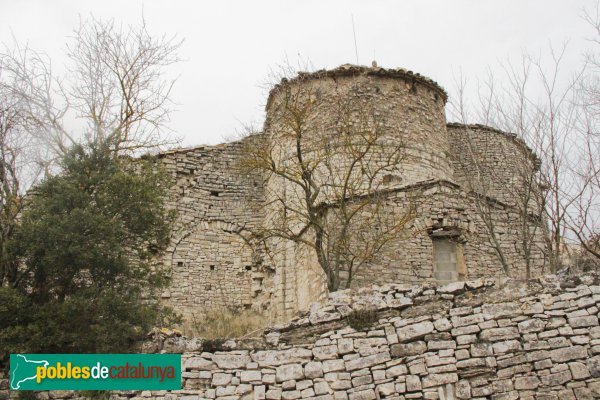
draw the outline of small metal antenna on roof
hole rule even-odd
[[[352,24],[353,31],[354,43],[356,59],[356,63],[358,66],[359,62],[357,46],[356,35],[354,20],[353,14],[351,14]]]

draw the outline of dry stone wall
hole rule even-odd
[[[170,245],[161,260],[172,272],[172,284],[162,297],[182,314],[189,324],[204,311],[216,308],[251,308],[277,316],[290,316],[327,296],[325,281],[314,251],[308,245],[270,237],[266,247],[252,239],[254,233],[281,227],[299,228],[305,224],[301,211],[294,215],[289,209],[303,209],[304,194],[299,186],[272,175],[248,174],[239,167],[247,152],[247,140],[263,140],[273,159],[285,167],[296,149],[290,125],[289,102],[307,113],[302,116],[307,160],[320,161],[311,177],[320,177],[319,199],[326,201],[348,169],[348,151],[335,151],[343,132],[363,133],[373,129],[382,130],[381,142],[358,170],[376,169],[373,189],[385,195],[385,214],[398,217],[413,203],[416,207],[415,219],[370,264],[356,273],[353,286],[394,282],[416,283],[434,280],[432,234],[437,230],[453,230],[462,247],[464,267],[460,277],[465,279],[506,274],[498,262],[498,248],[512,269],[507,274],[513,277],[536,276],[543,272],[544,254],[540,219],[524,217],[513,204],[522,171],[535,168],[535,157],[518,139],[487,127],[446,124],[444,109],[446,94],[440,86],[427,78],[406,70],[344,65],[333,70],[303,73],[274,87],[268,99],[264,134],[233,143],[169,151],[158,156],[173,180],[169,206],[178,213]],[[483,194],[488,221],[482,218],[481,199],[473,196],[473,191]],[[402,155],[390,165],[388,155],[400,145]],[[530,250],[524,252],[522,226],[528,229]],[[493,225],[495,243],[491,245],[489,223]],[[471,177],[478,177],[485,187],[475,185]],[[281,206],[280,199],[286,202],[288,210]],[[373,223],[373,233],[381,227]]]
[[[355,272],[351,286],[359,287],[374,283],[381,284],[389,282],[417,283],[436,280],[434,274],[434,255],[432,235],[436,229],[451,231],[454,235],[453,240],[459,242],[465,266],[463,279],[470,279],[508,275],[514,278],[526,279],[526,263],[530,264],[530,276],[535,277],[544,274],[545,257],[543,232],[537,221],[530,221],[527,239],[523,240],[523,228],[520,216],[515,209],[501,203],[489,203],[489,216],[493,222],[497,243],[492,242],[484,217],[489,217],[479,212],[470,194],[464,192],[461,187],[451,182],[435,180],[423,183],[389,194],[385,212],[394,215],[406,213],[411,202],[415,208],[415,218],[406,225],[405,233],[387,244],[372,262]],[[499,261],[496,248],[500,249],[510,268],[507,275]],[[522,245],[525,241],[532,252],[528,255]]]
[[[323,187],[337,187],[336,177],[346,177],[348,166],[343,154],[330,149],[346,138],[339,128],[340,119],[349,126],[348,133],[366,128],[382,130],[385,139],[403,147],[401,159],[391,168],[387,167],[378,172],[381,181],[376,180],[375,189],[386,195],[385,216],[401,216],[412,205],[416,206],[415,220],[360,271],[342,271],[342,281],[351,273],[355,276],[351,286],[390,282],[421,282],[435,280],[432,235],[437,230],[453,230],[452,238],[460,242],[464,266],[460,276],[466,279],[484,276],[508,275],[513,277],[540,276],[545,260],[542,221],[520,210],[516,193],[522,193],[524,172],[531,172],[526,178],[534,177],[536,166],[535,155],[520,141],[509,134],[479,125],[446,124],[444,112],[445,92],[436,83],[408,71],[345,65],[333,70],[302,74],[291,80],[284,80],[271,91],[267,106],[265,136],[272,141],[275,160],[285,166],[288,159],[294,159],[296,133],[289,114],[300,114],[303,121],[302,143],[307,148],[302,156],[309,162],[321,163],[326,150],[338,156],[323,172],[317,168],[311,176],[326,183]],[[270,246],[276,257],[276,307],[279,314],[291,315],[321,297],[324,277],[306,245],[280,240]],[[268,208],[266,226],[305,226],[288,213],[283,212],[274,199],[284,199],[296,209],[302,209],[304,194],[300,186],[272,176],[265,185]],[[377,167],[386,158],[383,150],[380,159],[374,157],[367,164]],[[539,188],[533,183],[527,195],[534,200],[539,193]],[[499,262],[500,257],[510,269],[506,271]],[[325,188],[318,194],[326,199]]]
[[[523,193],[524,189],[537,184],[537,181],[530,182],[531,177],[535,175],[539,161],[534,153],[526,146],[524,142],[513,134],[504,132],[482,125],[468,125],[452,123],[447,125],[450,148],[450,153],[454,171],[454,179],[466,190],[471,190],[508,204],[514,204]],[[530,196],[538,193],[537,187]]]
[[[259,227],[263,221],[263,180],[262,176],[242,173],[239,164],[244,147],[244,141],[215,146],[176,150],[159,154],[159,160],[173,181],[168,206],[177,212],[171,242],[163,257],[163,264],[172,270],[172,281],[170,289],[163,294],[163,299],[177,309],[189,321],[195,313],[215,308],[232,307],[253,307],[259,311],[267,307],[272,288],[271,282],[272,272],[259,256],[258,249],[249,243],[250,231]]]
[[[448,155],[448,140],[444,110],[446,95],[443,89],[434,82],[417,74],[399,69],[370,68],[350,65],[343,65],[333,70],[302,74],[291,80],[284,80],[271,91],[266,108],[265,135],[273,141],[273,155],[281,159],[294,158],[296,148],[295,139],[297,126],[290,121],[292,114],[301,120],[303,155],[307,160],[318,161],[329,153],[334,154],[331,167],[324,169],[325,179],[332,186],[338,177],[344,177],[352,157],[345,157],[349,150],[337,152],[333,149],[324,154],[323,147],[349,146],[339,137],[345,134],[358,136],[370,131],[377,131],[379,152],[373,151],[367,154],[371,166],[389,162],[390,156],[385,150],[394,151],[399,147],[403,147],[402,156],[396,169],[383,171],[380,175],[389,174],[387,186],[403,186],[430,179],[449,179],[452,175],[452,165]]]
[[[224,343],[230,350],[186,353],[183,357],[183,389],[179,391],[114,392],[112,399],[191,399],[269,399],[371,400],[380,399],[511,399],[578,400],[600,398],[600,330],[599,321],[600,287],[597,276],[566,278],[551,276],[535,280],[498,282],[488,278],[452,283],[444,286],[396,284],[332,293],[327,303],[285,325],[267,330],[261,340],[250,343],[242,341]],[[80,398],[76,392],[43,393],[40,398]],[[349,326],[347,321],[361,322],[367,327],[358,330]]]
[[[444,108],[446,97],[444,90],[434,82],[411,71],[344,65],[332,70],[301,73],[294,79],[284,80],[271,91],[266,107],[265,136],[271,142],[273,158],[280,168],[297,168],[296,143],[300,129],[294,121],[301,118],[301,144],[304,162],[320,166],[311,173],[311,178],[318,183],[320,199],[326,203],[332,192],[339,191],[348,174],[351,178],[350,191],[359,194],[370,173],[377,177],[369,190],[385,190],[431,179],[451,178],[452,169],[447,150],[448,146]],[[305,310],[312,301],[321,300],[325,287],[321,269],[307,245],[274,239],[269,245],[276,261],[275,294],[273,305],[277,313],[289,316],[300,310]],[[302,213],[284,212],[277,199],[284,199],[290,209],[303,210],[304,193],[299,185],[272,175],[265,184],[267,226],[285,226],[297,232],[306,223]],[[348,144],[366,132],[376,132],[376,143],[363,159],[360,168],[355,165],[357,148]]]

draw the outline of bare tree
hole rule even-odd
[[[524,56],[518,65],[508,63],[503,66],[503,76],[498,79],[490,74],[479,89],[479,102],[475,107],[474,115],[468,115],[467,106],[463,101],[455,102],[454,112],[461,122],[474,119],[508,132],[513,132],[527,143],[540,158],[540,171],[538,179],[531,180],[532,185],[542,185],[545,194],[540,198],[532,197],[536,202],[534,209],[542,211],[547,224],[542,224],[547,242],[550,270],[555,271],[559,269],[572,244],[577,243],[591,256],[600,259],[600,85],[600,60],[596,49],[585,55],[585,63],[569,77],[563,70],[567,46],[563,45],[557,50],[551,47],[546,62],[531,56]],[[600,1],[592,12],[585,12],[583,19],[593,29],[594,35],[590,42],[597,47],[600,42]]]
[[[577,162],[572,164],[576,183],[571,210],[569,217],[569,227],[583,249],[592,257],[596,259],[596,263],[600,262],[600,74],[600,57],[597,49],[600,44],[600,2],[597,2],[594,12],[588,12],[584,13],[584,19],[593,30],[594,35],[591,41],[595,47],[590,53],[586,54],[587,70],[585,76],[580,81],[578,87],[577,105],[580,110],[580,115],[578,129],[580,133],[577,144]]]
[[[45,141],[55,154],[62,155],[69,146],[82,140],[110,142],[116,155],[136,154],[141,151],[175,143],[165,126],[172,110],[171,91],[175,80],[165,78],[166,68],[179,61],[177,52],[182,42],[175,37],[151,37],[144,20],[139,27],[130,26],[126,28],[117,24],[113,20],[105,21],[91,17],[81,21],[67,47],[68,65],[66,78],[58,78],[53,72],[51,60],[43,54],[17,44],[5,50],[0,56],[5,74],[11,78],[0,83],[25,105],[24,109],[29,119],[36,121],[36,135]],[[68,119],[73,117],[82,121],[84,126],[79,129],[68,128],[75,124]]]
[[[170,96],[174,80],[166,78],[167,67],[179,61],[177,52],[182,42],[175,37],[151,37],[143,20],[139,27],[122,27],[112,21],[102,21],[92,17],[80,22],[68,46],[68,73],[63,79],[56,77],[49,57],[17,42],[0,51],[0,285],[16,284],[17,263],[10,253],[9,244],[23,206],[25,191],[41,177],[55,171],[55,161],[67,152],[72,145],[79,143],[104,142],[115,156],[131,155],[177,142],[170,135],[166,126],[172,107]]]
[[[117,152],[154,148],[158,145],[172,144],[164,134],[164,128],[172,109],[170,95],[174,80],[164,79],[165,68],[179,61],[176,53],[182,42],[174,37],[153,38],[148,32],[145,22],[137,29],[124,29],[111,21],[103,21],[92,19],[81,23],[75,31],[75,39],[68,52],[71,63],[70,73],[77,85],[70,85],[70,101],[78,112],[78,116],[87,121],[93,139],[107,140],[113,143]]]
[[[9,103],[19,105],[19,114],[22,120],[32,122],[27,130],[27,134],[36,139],[56,157],[65,153],[69,145],[77,141],[66,129],[64,120],[69,107],[62,83],[54,77],[51,61],[45,54],[36,51],[26,46],[21,46],[15,39],[12,47],[6,47],[0,55],[0,64],[2,71],[0,86],[5,97],[11,99]],[[40,163],[50,161],[40,159]]]
[[[561,266],[561,254],[565,246],[565,239],[568,235],[570,217],[573,204],[577,201],[578,195],[572,167],[577,164],[577,155],[579,110],[576,104],[576,87],[583,74],[583,69],[568,79],[566,84],[560,84],[563,80],[562,66],[566,48],[566,44],[558,52],[551,48],[549,67],[536,58],[526,55],[518,65],[507,63],[502,66],[504,72],[499,79],[490,74],[478,88],[478,101],[473,107],[475,111],[470,115],[471,108],[461,99],[463,90],[459,87],[459,101],[452,102],[454,116],[464,123],[474,120],[512,134],[528,145],[539,158],[539,173],[530,167],[532,161],[526,153],[515,169],[519,172],[517,190],[512,190],[513,196],[509,201],[518,211],[522,222],[520,235],[522,239],[520,249],[529,266],[532,242],[538,229],[542,230],[545,238],[550,270],[555,271]],[[486,194],[486,181],[481,181],[482,174],[474,174],[469,177],[480,192]],[[537,226],[527,221],[532,218],[540,222]]]
[[[314,252],[317,260],[326,277],[328,289],[332,291],[349,286],[357,273],[371,262],[390,241],[397,238],[413,216],[412,203],[403,213],[395,215],[386,210],[386,194],[381,180],[385,173],[397,169],[405,154],[402,141],[390,136],[385,123],[385,116],[351,96],[339,96],[332,112],[336,119],[328,127],[316,132],[312,123],[319,108],[323,106],[314,88],[310,87],[305,90],[298,86],[282,84],[278,87],[280,102],[267,124],[277,125],[279,129],[268,136],[260,135],[247,142],[246,156],[241,167],[247,171],[259,171],[266,175],[269,227],[254,233],[266,246],[268,252],[277,251],[273,241],[288,241],[307,248]]]
[[[38,147],[34,137],[28,132],[35,127],[35,121],[31,121],[27,116],[27,111],[23,102],[4,87],[0,87],[0,286],[10,285],[14,287],[19,281],[18,266],[9,244],[10,239],[14,233],[24,204],[23,197],[23,191],[30,185],[36,182],[43,168],[35,161],[39,158],[36,152]],[[4,78],[2,66],[0,64],[0,78]]]

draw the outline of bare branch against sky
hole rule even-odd
[[[557,46],[569,41],[563,67],[575,71],[594,33],[582,19],[584,8],[595,10],[594,0],[535,0],[477,1],[467,0],[351,1],[341,0],[324,2],[308,1],[241,1],[213,2],[182,1],[174,3],[136,0],[132,1],[107,0],[102,2],[87,0],[38,1],[30,0],[16,1],[0,0],[0,42],[12,42],[12,36],[51,57],[56,68],[63,64],[67,39],[80,18],[92,14],[100,18],[112,18],[124,24],[137,24],[144,17],[151,34],[177,34],[186,40],[179,53],[187,60],[169,72],[174,76],[180,76],[172,94],[179,111],[173,114],[170,127],[184,138],[184,144],[217,143],[231,136],[245,124],[262,125],[265,94],[261,85],[272,68],[283,61],[309,60],[315,68],[332,68],[344,63],[355,62],[357,50],[360,64],[369,65],[375,55],[379,66],[408,68],[430,77],[450,90],[458,72],[468,77],[481,78],[486,75],[488,67],[508,58],[519,59],[523,53],[542,53],[551,43]],[[356,32],[356,49],[353,34],[352,15]]]

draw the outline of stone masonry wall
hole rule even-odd
[[[371,262],[354,271],[351,286],[357,288],[375,284],[385,284],[391,282],[413,283],[435,282],[432,231],[445,229],[454,232],[453,239],[459,243],[465,267],[462,279],[471,279],[489,277],[501,277],[507,275],[499,261],[495,243],[491,241],[487,226],[475,206],[472,197],[452,182],[434,180],[388,193],[383,211],[387,215],[401,216],[408,212],[409,204],[413,203],[415,217],[407,223],[403,232],[395,239],[387,243]],[[520,216],[514,208],[501,203],[493,203],[489,205],[499,248],[510,267],[508,276],[525,280],[528,260],[530,267],[530,277],[538,277],[544,273],[545,258],[543,232],[534,220],[530,222],[531,239],[526,241],[531,248],[531,255],[526,255],[523,245],[523,234]],[[286,304],[299,310],[307,310],[311,302],[320,301],[326,288],[325,277],[314,258],[300,246],[294,246],[294,251],[300,254],[291,254],[292,265],[304,264],[302,268],[287,269],[294,275],[284,279],[289,285],[286,291],[277,291],[288,295]],[[300,283],[302,276],[318,289]],[[347,272],[341,271],[341,276],[346,280]],[[370,215],[370,208],[363,211]],[[302,293],[293,292],[302,289]]]
[[[517,138],[514,134],[502,132],[490,127],[479,125],[467,125],[452,123],[447,125],[451,159],[453,164],[455,181],[466,190],[472,190],[508,204],[514,204],[519,195],[523,195],[524,187],[527,188],[531,185],[537,185],[537,181],[529,181],[536,174],[538,159],[521,139]]]
[[[326,291],[322,273],[311,250],[287,243],[289,248],[276,254],[277,269],[261,264],[269,258],[261,258],[257,248],[245,241],[251,230],[260,227],[265,218],[263,180],[262,176],[245,176],[237,169],[245,145],[242,141],[222,145],[172,151],[161,154],[161,161],[174,180],[170,206],[179,212],[171,244],[162,260],[173,271],[171,288],[163,294],[164,299],[183,313],[187,320],[201,311],[218,307],[252,307],[258,310],[290,315],[299,310],[306,310],[311,302],[321,300]],[[434,226],[459,229],[465,242],[463,248],[468,278],[503,275],[484,225],[472,201],[462,189],[450,182],[429,180],[388,195],[390,213],[400,214],[406,209],[409,195],[417,206],[415,219],[407,229],[408,234],[388,244],[373,263],[357,273],[352,286],[398,282],[414,283],[433,281],[433,249],[429,232]],[[504,252],[513,268],[510,276],[524,278],[524,257],[520,248],[520,217],[509,207],[499,203],[495,209],[496,225]],[[531,259],[533,277],[541,274],[544,261],[542,231],[538,230],[534,243],[534,255]],[[510,165],[496,172],[507,178],[513,173],[508,171]],[[456,168],[459,183],[463,170]],[[454,131],[454,150],[459,149]],[[503,136],[494,132],[500,141]],[[503,193],[493,192],[501,198]]]
[[[366,180],[371,172],[376,178],[371,190],[385,190],[432,179],[451,179],[452,173],[451,161],[448,157],[448,141],[444,111],[446,95],[442,88],[432,81],[410,71],[345,65],[332,70],[301,74],[290,80],[284,80],[270,92],[264,129],[265,136],[271,141],[271,154],[280,169],[297,167],[295,156],[298,117],[302,123],[302,137],[300,145],[305,163],[319,165],[311,174],[311,179],[319,183],[319,199],[326,203],[330,193],[338,191],[353,165],[352,181]],[[275,303],[279,314],[292,315],[320,298],[319,289],[324,287],[319,267],[305,245],[273,240],[268,246],[276,258]],[[266,209],[266,226],[295,227],[297,232],[306,223],[302,213],[282,212],[282,206],[274,199],[285,199],[289,208],[303,210],[304,193],[300,186],[272,175],[265,184]],[[354,136],[359,137],[369,131],[377,131],[377,142],[362,160],[365,165],[356,166],[356,149],[348,145]],[[350,184],[353,194],[360,193],[361,182]],[[396,165],[389,165],[391,160],[397,161]],[[397,160],[393,153],[400,153]]]
[[[190,320],[191,315],[202,310],[226,307],[253,307],[259,311],[267,308],[272,289],[271,280],[272,272],[262,261],[255,249],[247,243],[250,229],[257,228],[263,222],[263,180],[261,176],[240,173],[239,164],[244,146],[244,141],[221,145],[171,151],[159,154],[159,160],[173,180],[169,207],[177,211],[177,217],[170,244],[163,257],[164,266],[172,269],[172,279],[171,288],[163,294],[163,299]]]
[[[250,231],[275,221],[266,219],[265,198],[270,191],[264,189],[262,176],[247,176],[239,172],[239,162],[243,157],[244,141],[221,145],[172,151],[161,154],[161,161],[174,180],[170,206],[178,211],[178,217],[171,244],[162,260],[173,271],[171,288],[163,294],[164,299],[183,313],[187,322],[204,310],[220,307],[248,307],[281,315],[291,315],[298,310],[306,310],[311,302],[321,300],[326,292],[323,274],[310,249],[282,241],[273,259],[260,256],[259,249],[246,241],[250,236]],[[474,162],[469,159],[477,156],[487,174],[483,180],[490,183],[490,196],[505,200],[513,191],[508,189],[514,181],[517,164],[509,155],[523,158],[524,146],[504,134],[477,127],[469,138],[465,137],[464,128],[449,125],[450,159],[454,161],[455,180],[460,187],[449,181],[430,179],[393,191],[393,187],[382,186],[382,190],[390,191],[388,205],[390,215],[404,213],[410,200],[416,204],[416,219],[407,228],[406,233],[387,245],[374,261],[357,273],[352,286],[398,282],[414,283],[433,281],[433,251],[430,231],[437,227],[457,229],[461,234],[467,278],[504,275],[486,228],[472,198],[465,192],[469,186],[464,177],[473,172],[466,167]],[[521,248],[520,215],[508,205],[498,202],[492,209],[499,242],[512,269],[509,276],[525,278],[525,256]],[[542,231],[538,229],[532,242],[533,254],[531,258],[532,276],[541,275],[544,259]],[[465,163],[459,164],[455,161],[470,149],[465,149],[467,139],[472,140],[470,154]],[[276,265],[264,265],[269,261]]]
[[[516,138],[488,127],[447,124],[444,113],[446,94],[435,82],[406,70],[344,65],[335,69],[304,74],[275,86],[268,100],[264,134],[227,144],[169,151],[158,156],[174,180],[170,205],[178,214],[171,242],[161,261],[172,271],[172,285],[163,294],[163,299],[179,311],[188,323],[198,318],[201,312],[216,308],[249,308],[279,316],[290,316],[327,295],[323,275],[314,253],[308,246],[270,237],[267,244],[269,256],[251,239],[253,232],[280,226],[295,227],[304,226],[304,217],[284,210],[278,199],[284,199],[289,207],[302,210],[303,192],[300,187],[275,176],[248,175],[240,168],[248,140],[263,139],[275,161],[288,167],[295,147],[286,102],[295,101],[294,106],[302,110],[306,106],[303,145],[311,150],[304,153],[305,160],[318,161],[327,154],[331,157],[312,173],[313,179],[320,180],[320,197],[324,203],[346,174],[349,153],[336,149],[344,132],[356,134],[374,128],[384,132],[375,152],[364,159],[357,178],[364,180],[364,168],[376,170],[373,189],[385,193],[390,216],[400,215],[411,200],[416,206],[416,220],[367,267],[357,273],[353,286],[394,282],[421,282],[434,280],[431,232],[436,229],[455,229],[462,244],[467,278],[502,275],[497,253],[490,244],[490,236],[472,195],[473,190],[489,197],[494,204],[490,207],[497,241],[512,268],[509,276],[525,277],[525,259],[531,260],[531,276],[539,276],[544,261],[542,231],[533,233],[532,255],[522,252],[521,215],[510,208],[522,171],[535,167],[535,156]],[[390,167],[388,155],[399,145],[403,155]],[[486,187],[474,187],[473,176]]]
[[[354,287],[391,282],[417,283],[431,281],[435,281],[434,269],[432,231],[444,229],[452,231],[457,235],[453,238],[460,243],[465,265],[465,279],[472,279],[484,277],[507,276],[498,260],[498,255],[481,215],[477,210],[471,197],[455,184],[445,181],[430,181],[388,195],[387,214],[400,215],[407,212],[409,203],[414,202],[415,218],[407,224],[405,232],[396,239],[386,244],[374,260],[356,273],[352,283]],[[489,218],[493,219],[498,244],[510,267],[509,276],[520,279],[527,278],[525,262],[529,260],[532,278],[542,275],[545,261],[543,232],[534,222],[530,222],[532,237],[528,242],[531,247],[531,255],[527,257],[522,245],[521,218],[515,209],[500,203],[491,203]]]
[[[373,150],[366,155],[371,165],[389,161],[389,156],[386,152],[386,142],[393,151],[400,147],[404,149],[397,169],[381,171],[382,179],[384,173],[392,174],[385,186],[403,186],[430,179],[448,179],[452,177],[452,165],[448,155],[449,148],[444,109],[446,95],[442,88],[427,78],[400,70],[343,65],[333,70],[302,74],[291,80],[284,80],[271,91],[267,105],[264,134],[273,141],[273,157],[283,165],[288,158],[294,158],[296,149],[294,125],[290,115],[300,114],[302,125],[302,146],[306,160],[320,161],[325,156],[322,148],[326,146],[333,148],[345,142],[338,137],[344,134],[363,135],[370,131],[376,131],[380,139],[374,147],[381,148],[380,152]],[[324,168],[324,181],[332,185],[339,179],[338,172],[343,177],[349,161],[356,161],[345,156],[348,151],[328,150],[333,155],[332,168]],[[372,153],[381,157],[379,161]],[[318,168],[314,174],[322,173]]]
[[[267,330],[260,340],[227,342],[223,351],[201,351],[197,342],[174,338],[182,350],[188,347],[197,350],[183,354],[183,389],[176,391],[114,392],[112,399],[191,399],[269,399],[369,400],[382,399],[484,399],[505,400],[512,399],[577,400],[600,398],[600,331],[599,320],[600,286],[596,275],[563,279],[551,276],[536,280],[498,282],[487,278],[453,283],[444,286],[396,284],[331,294],[327,303],[285,325]],[[40,398],[71,399],[80,398],[77,392],[41,393]],[[365,328],[357,330],[349,326],[348,321],[356,321],[360,311]]]

